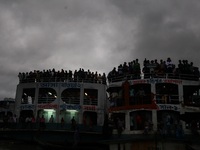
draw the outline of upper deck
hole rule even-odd
[[[124,65],[120,64],[116,70],[115,66],[112,71],[109,72],[108,77],[108,82],[110,83],[127,80],[147,79],[154,78],[163,78],[176,79],[194,81],[199,81],[200,74],[199,69],[198,67],[193,66],[193,64],[191,61],[190,63],[186,60],[179,60],[177,67],[172,62],[170,58],[168,58],[167,61],[160,60],[160,63],[158,63],[157,59],[149,61],[150,60],[145,59],[143,63],[143,67],[142,68],[138,60],[139,59],[133,60],[134,61],[128,63],[124,62]]]
[[[92,72],[89,70],[85,71],[84,69],[75,70],[74,73],[70,70],[69,71],[65,70],[57,71],[54,69],[50,69],[48,70],[44,70],[42,71],[36,70],[28,72],[24,73],[26,72],[21,73],[21,71],[18,75],[19,79],[19,83],[25,83],[44,82],[78,82],[91,83],[95,83],[106,84],[106,77],[105,73],[101,74],[96,72]]]

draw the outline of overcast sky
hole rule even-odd
[[[96,71],[100,73],[107,73],[120,64],[131,61],[138,58],[141,64],[145,58],[150,59],[166,60],[169,56],[175,64],[180,59],[186,59],[193,62],[195,66],[200,66],[200,1],[198,0],[0,0],[0,100],[6,97],[15,98],[16,87],[18,83],[18,73],[36,70],[50,69],[55,68],[57,71],[61,69],[73,71],[80,68],[87,70]]]

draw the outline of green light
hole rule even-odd
[[[53,109],[44,109],[45,112],[55,112],[55,110]]]

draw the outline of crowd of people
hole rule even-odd
[[[80,82],[99,83],[106,84],[106,78],[110,82],[118,80],[124,79],[125,77],[129,79],[140,79],[142,73],[144,76],[144,78],[159,77],[164,77],[168,73],[168,77],[179,78],[194,80],[199,80],[200,72],[199,73],[199,68],[193,65],[193,62],[188,62],[188,60],[180,60],[179,59],[177,67],[172,61],[170,57],[165,60],[160,59],[160,62],[156,59],[152,60],[145,59],[143,62],[143,66],[141,68],[141,66],[138,59],[136,59],[130,62],[123,62],[125,63],[119,65],[117,68],[115,67],[109,72],[107,77],[105,73],[101,74],[96,71],[97,72],[92,72],[88,69],[86,72],[82,67],[78,70],[73,71],[69,70],[69,71],[62,69],[57,71],[53,68],[54,69],[42,70],[44,71],[36,70],[28,72],[19,72],[18,76],[19,78],[19,83],[36,82],[63,82],[67,81],[76,82]]]
[[[109,82],[115,81],[120,79],[124,79],[125,77],[129,79],[140,79],[142,73],[144,76],[144,78],[151,78],[166,77],[166,74],[169,76],[167,77],[184,79],[195,80],[199,80],[200,72],[199,73],[199,68],[193,65],[193,62],[188,62],[188,60],[179,60],[178,63],[177,68],[175,64],[175,63],[172,62],[171,58],[167,58],[167,60],[162,60],[161,58],[159,62],[157,59],[153,60],[149,60],[145,58],[145,60],[143,62],[143,67],[141,67],[141,66],[138,59],[136,59],[130,62],[124,62],[123,65],[121,64],[116,68],[115,66],[112,71],[109,72],[107,77]]]
[[[56,71],[53,67],[53,69],[46,70],[40,71],[41,70],[36,70],[28,72],[19,72],[18,77],[19,77],[19,81],[20,83],[35,82],[64,82],[68,81],[75,82],[82,82],[97,83],[106,84],[106,75],[105,73],[101,74],[96,71],[97,72],[92,72],[89,70],[85,71],[85,70],[81,68],[79,70],[75,70],[73,73],[70,69],[69,71],[63,69]]]
[[[52,114],[48,121],[46,117],[46,120],[44,116],[44,115],[39,116],[35,118],[34,115],[29,115],[25,117],[21,116],[17,117],[17,115],[13,114],[9,114],[4,116],[2,124],[0,124],[1,129],[2,128],[6,128],[17,129],[17,128],[24,129],[34,129],[38,128],[40,130],[44,130],[46,128],[46,124],[56,124],[56,121],[53,115]],[[66,125],[69,124],[70,124],[70,121],[66,122],[66,120],[62,117],[60,121],[60,126],[62,129],[66,128]],[[77,124],[75,119],[73,116],[71,120],[71,130],[73,130],[73,131],[77,128],[78,124]]]

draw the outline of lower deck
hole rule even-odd
[[[200,122],[199,118],[200,114],[199,112],[187,112],[183,114],[180,114],[180,111],[168,110],[155,110],[141,109],[139,110],[132,110],[114,111],[110,112],[108,119],[108,126],[113,128],[114,129],[118,130],[120,124],[122,124],[123,132],[126,134],[141,134],[143,133],[148,134],[156,131],[157,132],[164,135],[169,134],[177,136],[180,136],[184,134],[193,134],[200,132]]]

